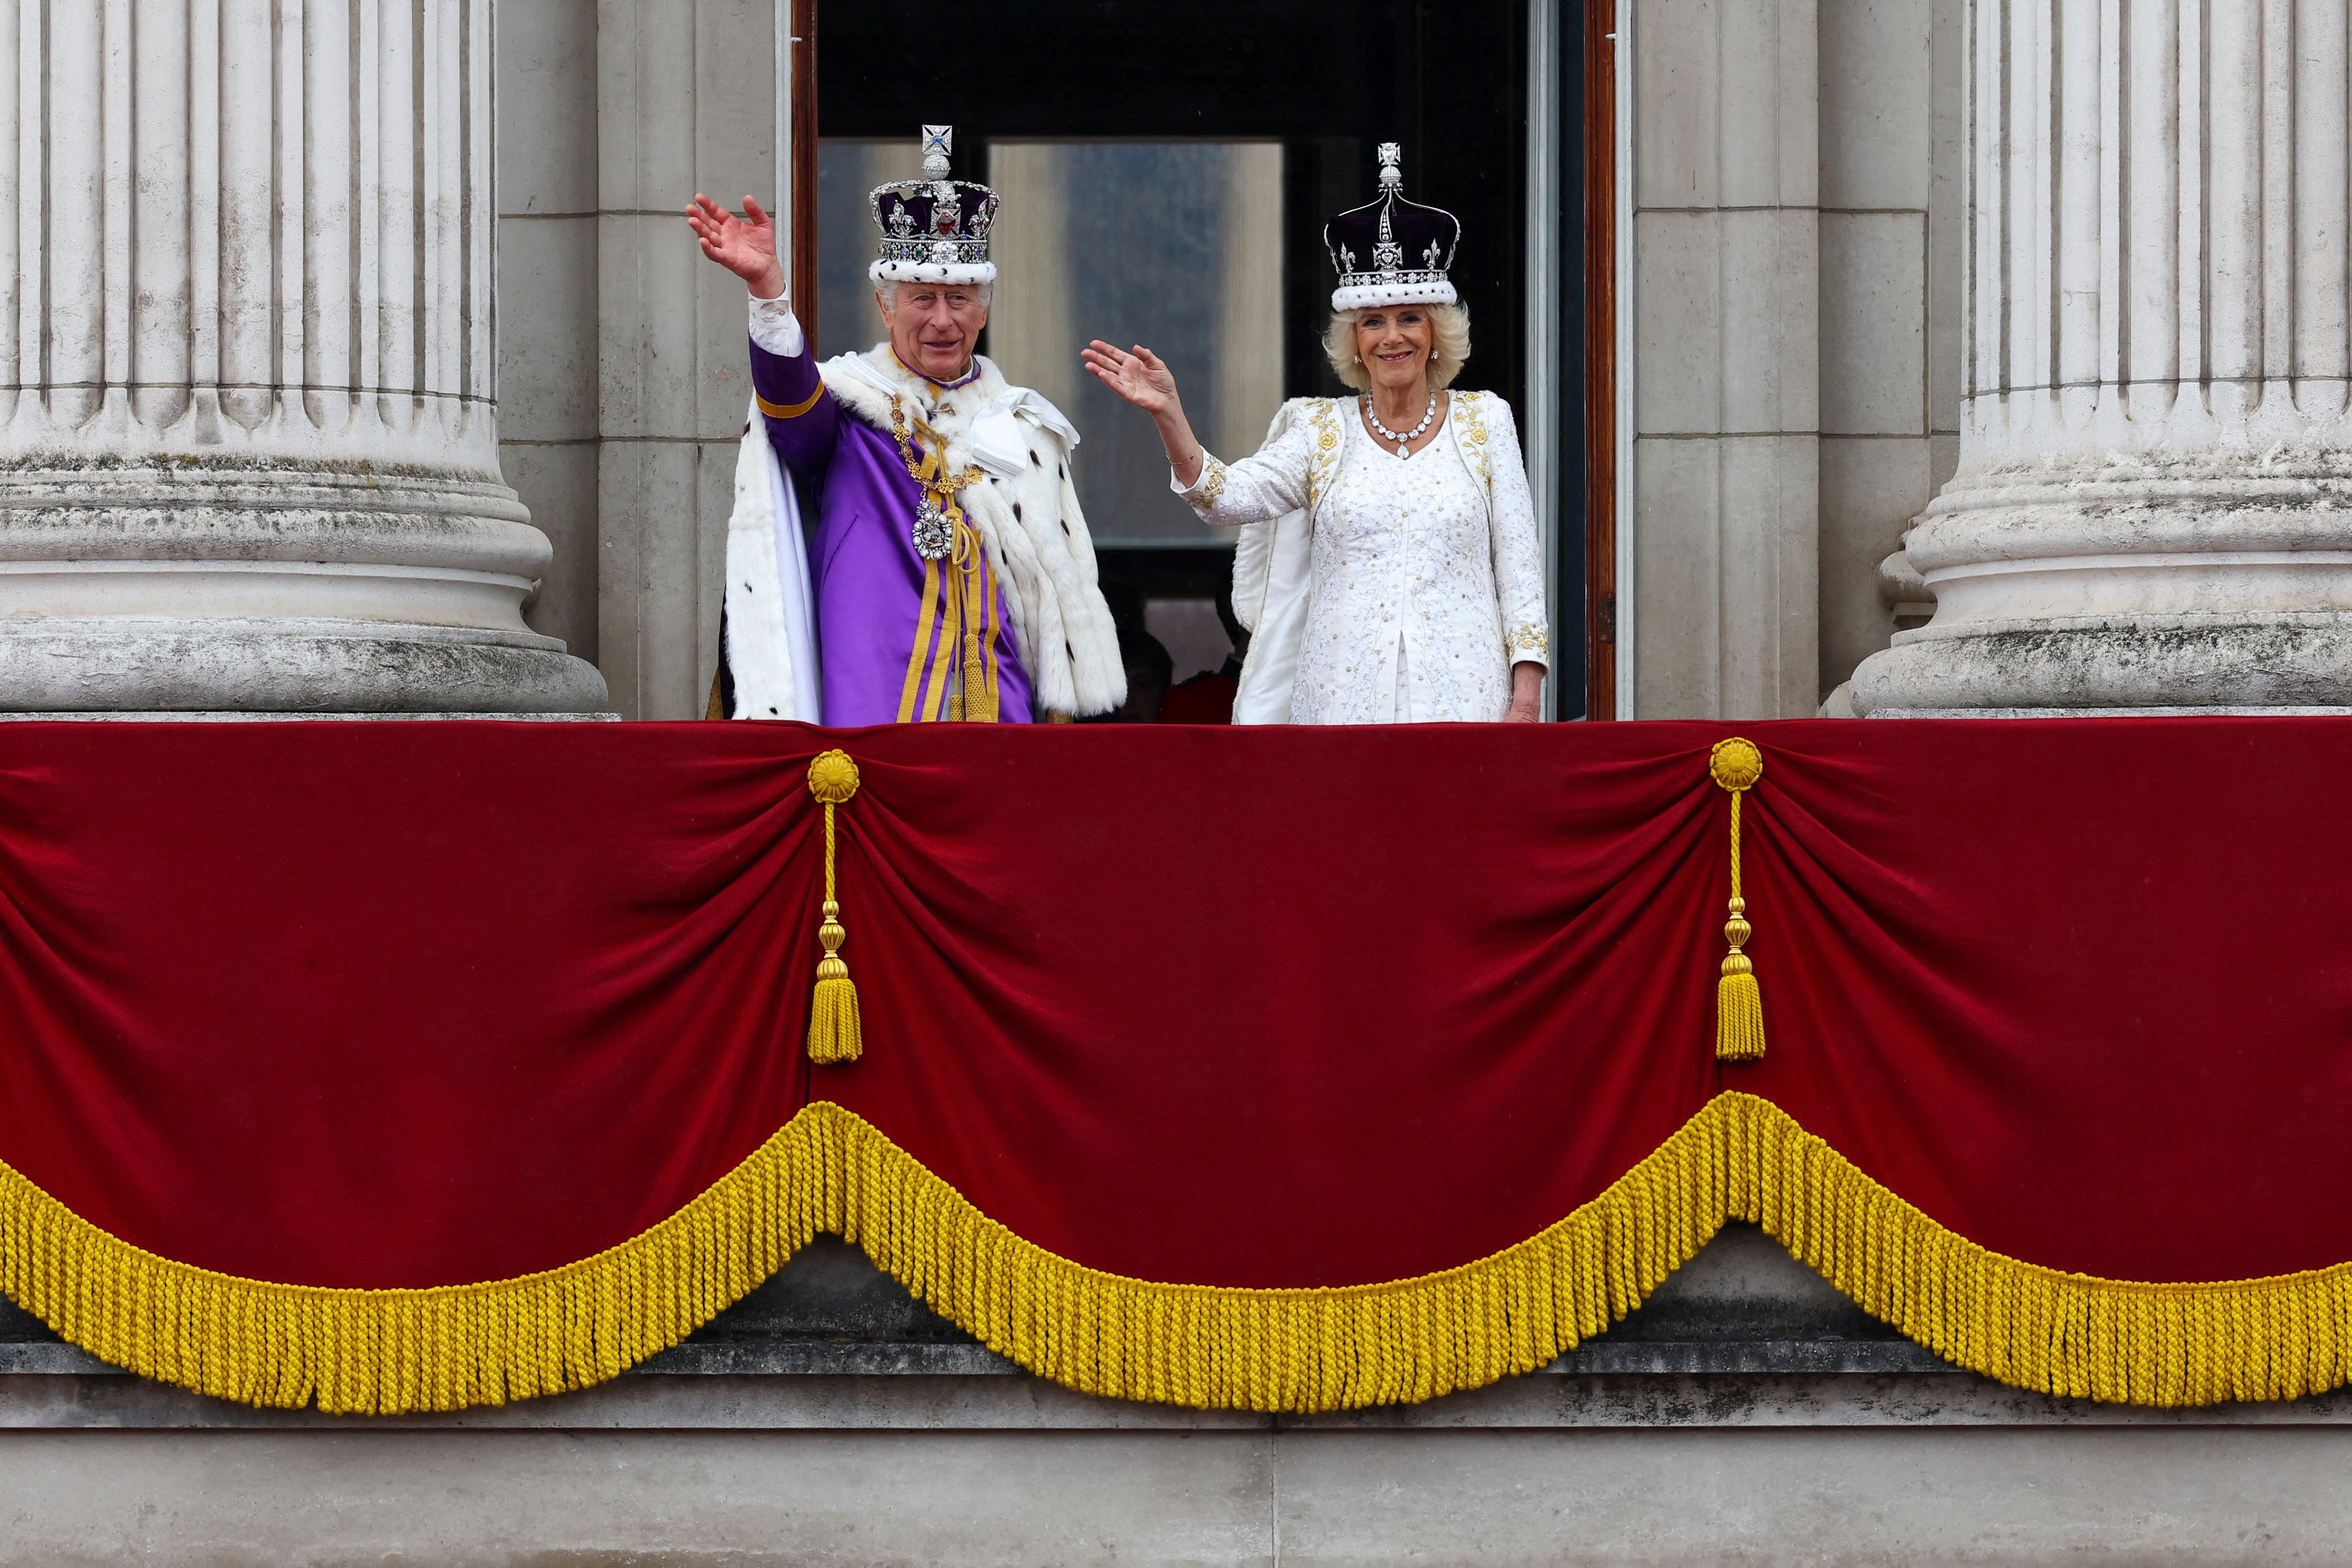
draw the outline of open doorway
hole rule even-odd
[[[1456,213],[1465,228],[1452,276],[1472,314],[1475,349],[1464,380],[1525,407],[1530,373],[1545,378],[1555,426],[1525,437],[1553,442],[1553,679],[1559,717],[1587,712],[1591,534],[1593,435],[1586,325],[1584,19],[1572,3],[1556,21],[1561,230],[1555,276],[1529,277],[1529,0],[1032,0],[977,16],[967,1],[902,0],[887,8],[824,4],[815,55],[817,152],[809,250],[821,353],[863,346],[881,335],[864,276],[874,237],[866,191],[916,170],[920,123],[954,124],[957,175],[987,181],[1004,196],[995,243],[1001,278],[984,352],[1070,414],[1085,443],[1073,468],[1116,610],[1139,618],[1170,652],[1173,679],[1220,665],[1231,650],[1213,600],[1230,575],[1231,541],[1201,527],[1171,495],[1154,432],[1078,369],[1076,351],[1092,335],[1148,343],[1171,360],[1206,444],[1229,458],[1253,452],[1283,397],[1344,395],[1319,348],[1333,281],[1319,232],[1326,216],[1371,198],[1380,142],[1402,142],[1407,194]],[[1552,291],[1557,343],[1528,342],[1529,286]]]

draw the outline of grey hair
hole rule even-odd
[[[1370,386],[1370,370],[1358,360],[1355,331],[1360,320],[1374,310],[1420,309],[1429,315],[1433,334],[1427,374],[1433,388],[1444,389],[1455,378],[1471,352],[1469,312],[1464,304],[1411,304],[1334,311],[1324,342],[1331,369],[1343,384],[1359,392]]]
[[[893,282],[876,282],[874,288],[877,305],[886,314],[895,312],[902,290],[910,287],[936,289],[963,289],[974,292],[982,310],[989,310],[992,303],[993,281],[962,284],[900,280]]]

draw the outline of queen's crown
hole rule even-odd
[[[1373,202],[1330,218],[1325,228],[1325,242],[1339,277],[1332,309],[1339,310],[1413,303],[1454,303],[1458,299],[1448,274],[1460,237],[1460,223],[1453,214],[1410,201],[1402,194],[1400,144],[1387,142],[1378,148],[1380,193]]]

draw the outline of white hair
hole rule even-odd
[[[1362,317],[1374,309],[1385,311],[1412,308],[1425,311],[1432,324],[1432,349],[1428,363],[1428,380],[1433,389],[1448,387],[1468,358],[1471,347],[1468,308],[1459,303],[1373,306],[1334,311],[1324,341],[1331,368],[1344,384],[1361,392],[1371,384],[1369,370],[1357,357],[1356,329]]]
[[[874,286],[877,306],[887,314],[895,312],[902,291],[909,288],[941,290],[962,289],[975,294],[982,310],[989,310],[992,302],[993,282],[948,283],[897,280],[876,282]]]

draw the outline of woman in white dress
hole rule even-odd
[[[1227,465],[1203,450],[1184,416],[1171,373],[1147,347],[1125,353],[1097,340],[1083,354],[1092,374],[1155,419],[1172,468],[1172,486],[1206,524],[1244,526],[1236,558],[1235,611],[1255,634],[1234,717],[1311,723],[1535,721],[1549,654],[1539,540],[1510,407],[1494,395],[1447,390],[1469,352],[1467,316],[1446,276],[1460,227],[1452,215],[1403,199],[1395,144],[1382,145],[1380,198],[1328,224],[1324,236],[1340,276],[1327,345],[1335,372],[1360,395],[1352,400],[1306,398],[1286,403],[1256,455]],[[1304,548],[1303,583],[1283,606],[1285,538]],[[1286,684],[1267,700],[1262,678],[1254,700],[1252,673]]]

